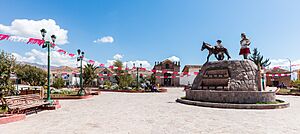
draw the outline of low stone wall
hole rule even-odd
[[[187,90],[186,91],[186,99],[196,101],[209,102],[220,103],[224,103],[243,104],[254,104],[258,102],[274,102],[276,101],[275,96],[275,92],[271,92],[251,91],[226,91],[206,90],[193,90],[189,89]]]
[[[176,102],[189,105],[199,106],[204,107],[219,108],[236,109],[275,109],[286,108],[290,106],[291,105],[287,102],[285,102],[277,104],[239,104],[221,103],[204,102],[198,101],[194,101],[183,99],[177,99]]]

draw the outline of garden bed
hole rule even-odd
[[[27,117],[26,116],[25,114],[1,114],[0,117],[0,124],[4,124],[18,121],[23,120]]]
[[[117,92],[132,93],[155,93],[155,92],[140,90],[124,90],[118,89],[120,90],[115,90],[101,89],[93,89],[93,91],[98,90],[96,91],[110,92]],[[162,93],[167,92],[167,89],[159,89],[157,93]]]
[[[79,95],[71,95],[57,94],[51,94],[51,99],[87,99],[92,97],[94,95],[77,96]]]
[[[300,96],[300,90],[298,89],[279,89],[279,91],[275,94],[278,95],[289,95],[296,96]]]

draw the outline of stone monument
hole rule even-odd
[[[226,103],[249,104],[254,104],[260,102],[275,102],[275,92],[260,91],[259,86],[259,72],[257,66],[252,61],[248,60],[234,60],[230,61],[219,61],[209,62],[205,63],[193,83],[192,88],[186,92],[186,98],[190,100],[199,101],[221,103]]]

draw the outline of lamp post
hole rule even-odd
[[[42,47],[43,48],[47,47],[48,51],[48,66],[47,64],[48,68],[48,75],[47,90],[47,101],[51,102],[50,93],[50,70],[51,72],[50,67],[50,44],[51,46],[53,42],[54,45],[56,37],[55,35],[51,35],[52,43],[49,42],[51,41],[45,41]],[[40,31],[42,36],[42,39],[43,41],[47,32],[45,29],[41,29]]]
[[[85,91],[83,87],[83,78],[82,71],[83,73],[82,68],[82,61],[84,57],[84,52],[79,49],[77,51],[78,54],[77,61],[80,61],[80,90],[78,91],[78,95],[81,96],[85,95]]]
[[[139,88],[139,69],[142,68],[142,64],[140,62],[140,67],[136,67],[137,71],[136,82],[137,91]],[[135,63],[133,63],[134,68],[135,67]]]

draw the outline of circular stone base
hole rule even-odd
[[[190,90],[186,90],[186,99],[189,100],[206,102],[219,103],[223,103],[242,104],[252,104],[268,102],[274,102],[276,101],[275,92],[261,91],[229,91],[209,90],[194,90],[188,89]]]
[[[198,106],[206,107],[217,108],[235,109],[278,109],[285,108],[289,107],[290,104],[287,102],[285,102],[277,104],[239,104],[221,103],[204,102],[200,101],[194,101],[183,99],[178,99],[175,101],[184,104]]]

